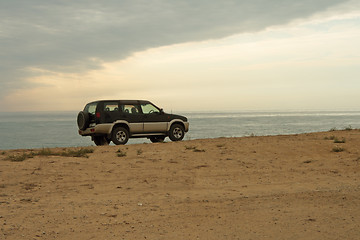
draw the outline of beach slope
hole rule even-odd
[[[350,130],[283,136],[275,136],[208,139],[166,143],[113,146],[81,148],[66,148],[0,151],[0,239],[278,239],[360,239],[360,130]]]

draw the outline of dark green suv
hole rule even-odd
[[[183,139],[185,134],[189,128],[189,123],[186,117],[173,114],[168,114],[150,102],[143,100],[102,100],[89,103],[85,106],[83,111],[79,112],[77,118],[77,122],[79,129],[79,134],[83,136],[91,136],[96,145],[107,145],[112,141],[115,145],[126,144],[129,138],[138,138],[143,137],[148,138],[153,142],[162,142],[167,136],[173,141],[179,141]]]

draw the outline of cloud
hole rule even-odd
[[[277,0],[270,1],[266,0],[226,0],[222,1],[210,0],[185,0],[181,1],[165,0],[107,0],[103,1],[87,0],[74,1],[68,0],[47,1],[43,0],[14,0],[0,2],[0,63],[1,79],[0,98],[10,90],[31,87],[23,80],[35,74],[28,69],[35,68],[47,69],[52,71],[74,73],[84,72],[100,68],[103,62],[113,61],[123,59],[136,52],[151,48],[179,43],[219,38],[239,33],[259,31],[275,25],[285,24],[297,19],[305,18],[319,12],[348,1],[342,0],[305,0],[299,1]]]

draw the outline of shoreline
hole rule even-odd
[[[21,149],[0,151],[0,174],[0,239],[31,239],[35,238],[78,239],[262,239],[358,239],[360,233],[360,129],[345,131],[336,131],[286,135],[204,139],[152,144],[133,144],[117,146],[85,147],[94,150],[77,155],[82,147],[38,149]],[[20,161],[11,161],[6,157],[24,154],[31,156]]]
[[[277,134],[261,135],[250,134],[242,136],[226,137],[204,138],[190,139],[186,139],[186,135],[182,141],[179,142],[184,142],[200,140],[212,140],[221,139],[226,138],[224,139],[230,138],[228,139],[237,138],[258,137],[266,137],[287,136],[294,136],[308,134],[324,133],[328,132],[347,131],[360,131],[360,129],[354,128],[353,129],[350,125],[349,127],[345,127],[342,129],[336,129],[336,128],[324,131],[305,132],[303,133],[281,134]],[[63,146],[45,147],[23,148],[5,149],[1,149],[0,147],[0,152],[9,151],[23,150],[27,150],[32,151],[44,149],[52,149],[63,148],[61,149],[70,148],[82,148],[97,147],[99,146],[93,145],[84,145],[82,146]],[[138,143],[134,143],[128,142],[125,146],[139,145],[148,144],[153,144],[155,143],[148,142]],[[109,146],[115,147],[116,146],[123,146],[121,145],[116,145],[112,143],[106,146]],[[166,137],[166,141],[162,143],[171,143],[172,141],[167,138]],[[89,141],[90,144],[95,144],[91,141]],[[131,138],[128,140],[131,141]],[[99,147],[104,147],[105,146],[101,146]]]

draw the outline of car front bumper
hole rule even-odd
[[[184,131],[187,132],[189,131],[189,122],[184,122],[184,127],[185,127]]]

